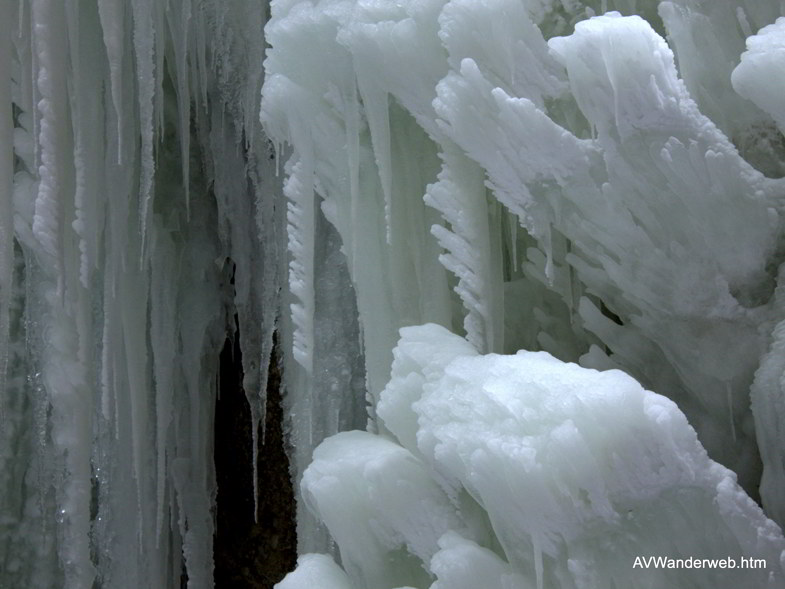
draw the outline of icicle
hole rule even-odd
[[[97,12],[79,13],[77,4],[67,4],[69,28],[70,56],[74,68],[71,106],[73,123],[74,143],[73,161],[75,174],[74,217],[72,227],[79,237],[80,265],[80,280],[83,288],[90,288],[92,274],[99,266],[99,242],[101,230],[101,208],[99,201],[102,190],[104,155],[104,116],[99,117],[95,114],[103,111],[103,97],[92,90],[104,83],[103,72],[98,55],[103,46]]]
[[[268,379],[273,346],[273,336],[274,332],[270,325],[262,325],[262,346],[259,364],[259,390],[253,398],[246,393],[251,412],[253,476],[254,510],[254,521],[258,524],[259,503],[258,468],[259,430],[261,425],[262,432],[261,443],[264,444],[266,430],[265,426],[266,414],[266,399]]]
[[[256,212],[255,234],[262,250],[263,260],[263,273],[261,279],[261,292],[257,295],[262,312],[259,391],[258,399],[259,409],[259,425],[261,425],[261,441],[263,445],[266,437],[266,419],[268,379],[273,362],[278,362],[281,357],[274,357],[276,331],[281,342],[278,320],[281,303],[280,295],[282,278],[281,271],[285,266],[278,261],[283,258],[284,244],[278,244],[284,234],[282,230],[284,217],[283,212],[276,204],[280,190],[277,183],[277,174],[273,175],[273,168],[277,171],[280,164],[277,153],[272,161],[263,152],[262,159],[261,176],[254,181],[256,196],[255,204]]]
[[[91,414],[92,388],[88,383],[85,347],[89,341],[84,323],[86,301],[79,286],[79,253],[72,234],[64,230],[65,221],[70,216],[74,186],[70,171],[74,148],[70,140],[70,97],[66,77],[70,73],[68,35],[63,23],[67,22],[66,10],[60,3],[38,0],[32,4],[35,47],[39,60],[36,83],[40,96],[37,107],[41,115],[37,139],[42,149],[38,171],[40,181],[33,214],[32,229],[37,242],[37,257],[43,271],[32,286],[45,305],[45,315],[41,320],[46,339],[42,356],[42,380],[51,406],[50,427],[55,454],[62,462],[66,478],[56,497],[57,507],[62,517],[60,527],[63,540],[57,546],[67,586],[91,586],[95,575],[90,556],[89,538],[90,526],[90,446],[92,437]]]
[[[346,128],[347,156],[348,156],[350,205],[352,227],[356,227],[358,223],[358,210],[360,195],[359,183],[360,161],[360,132],[361,116],[356,84],[353,79],[345,91],[344,102],[344,117]],[[387,242],[390,243],[390,209],[388,205],[390,196],[389,192],[385,192],[385,213],[387,232]],[[358,262],[358,255],[352,254],[350,258],[353,265]],[[347,244],[347,251],[353,251],[354,244]],[[392,188],[387,184],[388,191]],[[356,269],[352,273],[356,275]]]
[[[553,254],[552,233],[552,229],[549,225],[543,239],[543,244],[546,261],[545,262],[544,273],[549,286],[554,286],[554,273]]]
[[[14,171],[12,91],[12,34],[11,30],[12,14],[8,14],[0,23],[0,423],[5,423],[4,414],[4,403],[9,344],[9,310],[13,288],[13,266],[14,262],[13,245],[13,181]]]
[[[154,73],[155,77],[154,96],[154,116],[157,142],[163,141],[164,127],[164,78],[166,73],[164,66],[166,27],[166,2],[153,2],[153,16],[154,44],[155,49],[154,54],[155,62]]]
[[[123,69],[123,57],[125,50],[125,31],[124,12],[125,2],[121,0],[98,0],[98,6],[104,42],[109,63],[112,101],[117,119],[118,150],[117,155],[117,165],[123,164],[123,137],[122,122],[124,118],[124,110],[122,81]]]
[[[133,35],[137,72],[137,87],[139,110],[139,134],[141,138],[141,171],[139,193],[139,222],[142,242],[141,257],[145,255],[149,209],[152,194],[154,171],[155,166],[153,148],[155,123],[154,116],[155,73],[154,69],[155,41],[156,32],[153,19],[153,9],[148,0],[140,0],[132,3],[134,24]]]
[[[215,481],[210,450],[215,376],[212,361],[229,303],[215,276],[211,260],[229,257],[217,248],[209,192],[221,181],[229,199],[249,204],[246,215],[234,209],[221,220],[221,239],[229,235],[226,225],[241,227],[249,236],[242,272],[263,260],[264,276],[247,296],[246,333],[263,326],[260,349],[264,389],[278,307],[278,265],[255,234],[251,182],[273,191],[276,183],[258,180],[265,174],[258,149],[266,144],[257,118],[263,38],[260,25],[265,7],[244,1],[224,6],[220,2],[103,0],[61,3],[56,0],[24,0],[10,5],[0,26],[0,291],[0,382],[6,353],[6,333],[20,331],[7,321],[23,297],[9,298],[11,284],[25,285],[28,325],[14,336],[12,356],[16,371],[41,370],[29,379],[29,388],[38,387],[32,468],[41,473],[29,505],[13,505],[23,515],[19,530],[42,523],[41,539],[18,584],[13,572],[0,571],[0,585],[90,587],[97,572],[102,584],[119,588],[177,586],[185,557],[190,588],[210,586]],[[205,148],[211,127],[205,113],[221,102],[226,128],[238,133],[230,151],[217,153]],[[264,232],[277,241],[286,220],[275,208],[280,194],[262,199],[279,232]],[[199,141],[206,172],[190,174],[190,141]],[[25,264],[18,277],[8,275],[15,242],[22,246]],[[168,196],[186,191],[187,217]],[[8,490],[5,480],[22,490],[27,484],[2,475],[0,497]],[[257,391],[257,424],[264,419],[263,391]],[[237,181],[217,180],[216,167],[225,167]],[[163,170],[183,169],[182,178],[156,173],[157,164]],[[227,251],[242,246],[232,238],[222,242]]]
[[[517,273],[520,269],[518,262],[518,254],[517,235],[519,222],[517,218],[512,215],[508,216],[509,221],[510,233],[509,235],[511,247],[512,267],[514,272]]]
[[[743,33],[744,37],[750,37],[753,33],[752,29],[750,25],[743,7],[739,5],[736,9],[736,16],[740,27]]]
[[[185,193],[185,199],[187,218],[190,218],[190,131],[191,103],[188,66],[188,45],[189,41],[188,30],[188,25],[191,18],[191,0],[183,0],[180,8],[181,12],[173,11],[167,11],[167,18],[169,27],[173,40],[175,58],[174,63],[174,78],[178,103],[180,152],[182,171],[182,182]]]
[[[61,194],[67,181],[64,158],[68,148],[64,141],[65,129],[62,122],[69,120],[65,109],[69,101],[65,85],[66,64],[63,60],[67,55],[62,31],[58,30],[53,22],[52,9],[45,0],[36,0],[33,4],[33,19],[35,23],[35,48],[40,61],[36,82],[36,86],[41,97],[36,107],[40,114],[40,125],[37,138],[41,151],[41,158],[38,169],[40,181],[32,227],[35,236],[39,242],[43,253],[47,255],[53,263],[58,279],[58,289],[62,293],[62,273],[63,267],[61,241]]]
[[[368,76],[360,75],[357,79],[362,100],[371,134],[373,149],[385,203],[386,242],[391,244],[392,189],[393,177],[391,155],[389,110],[388,93],[376,87],[376,82]]]
[[[150,336],[154,368],[156,399],[156,438],[158,442],[156,456],[156,546],[160,545],[164,520],[164,503],[167,481],[168,462],[166,442],[173,416],[174,406],[176,342],[176,290],[172,286],[171,277],[176,275],[174,264],[174,253],[168,237],[162,232],[157,232],[158,241],[152,245],[151,257],[158,261],[153,267],[150,289],[151,317],[151,331]]]
[[[148,447],[150,436],[147,430],[149,407],[146,377],[147,373],[147,340],[145,336],[147,325],[146,315],[147,307],[147,287],[145,276],[131,267],[121,274],[121,294],[119,303],[122,316],[122,332],[125,354],[127,381],[126,385],[130,399],[130,421],[132,448],[133,472],[139,508],[140,543],[146,542],[141,533],[145,526],[143,506],[143,486],[147,478]]]
[[[201,102],[200,106],[205,111],[209,108],[208,99],[208,81],[207,77],[209,72],[206,53],[206,42],[205,34],[207,30],[207,25],[205,21],[204,4],[199,4],[195,18],[196,23],[195,30],[195,49],[196,75]]]
[[[112,343],[114,338],[113,331],[113,324],[109,312],[111,308],[108,293],[108,286],[105,281],[103,297],[104,301],[105,313],[102,332],[101,357],[100,391],[101,397],[100,403],[101,415],[106,423],[112,423],[114,412],[113,385],[114,379],[112,367],[112,360],[114,349]],[[115,430],[115,439],[119,433]],[[116,427],[117,421],[114,421]]]
[[[726,398],[728,407],[729,417],[729,422],[732,435],[733,444],[737,443],[737,437],[734,417],[733,400],[733,394],[731,385],[730,381],[725,383],[726,391]]]
[[[24,101],[29,108],[32,116],[32,126],[31,133],[34,138],[39,138],[42,113],[37,106],[40,99],[40,94],[37,82],[40,68],[40,57],[36,49],[36,38],[33,11],[33,5],[31,0],[29,7],[29,15],[28,30],[24,38],[29,43],[29,51],[31,75],[28,80],[28,96],[29,100]],[[34,164],[30,172],[37,170],[40,165],[41,155],[41,144],[36,140],[34,140]]]
[[[543,585],[544,581],[543,576],[543,554],[541,541],[538,534],[532,536],[533,551],[537,589],[543,589]]]

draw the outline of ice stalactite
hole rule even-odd
[[[234,336],[236,312],[246,366],[244,387],[252,404],[255,427],[262,419],[267,373],[280,306],[283,219],[273,197],[280,192],[272,150],[258,120],[264,41],[265,3],[133,1],[59,2],[32,0],[7,5],[3,18],[0,57],[0,183],[0,365],[7,378],[0,397],[3,425],[0,554],[0,585],[34,587],[178,587],[186,580],[189,588],[212,587],[215,484],[212,433],[219,356],[227,333]]]
[[[0,271],[0,391],[5,389],[9,352],[10,308],[12,297],[14,255],[13,228],[13,189],[14,167],[13,139],[14,135],[12,89],[13,58],[12,53],[12,27],[9,20],[5,19],[0,32],[2,47],[0,47],[0,147],[3,151],[0,155]],[[3,414],[2,401],[0,401],[0,420]]]

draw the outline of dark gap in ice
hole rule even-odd
[[[270,367],[267,390],[266,435],[257,456],[259,500],[258,522],[254,522],[254,494],[252,459],[252,434],[250,410],[242,387],[243,373],[239,334],[235,333],[233,343],[228,337],[220,356],[220,397],[216,404],[214,456],[218,489],[214,551],[215,568],[214,577],[216,589],[270,589],[296,566],[295,503],[282,431],[281,384],[277,337]]]
[[[624,324],[620,317],[610,309],[606,306],[605,302],[601,300],[600,303],[600,310],[603,315],[608,318],[619,326],[623,326]]]

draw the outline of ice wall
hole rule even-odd
[[[273,201],[279,190],[272,150],[258,119],[264,45],[265,2],[121,1],[26,0],[4,3],[0,25],[0,383],[0,586],[67,589],[165,587],[211,587],[215,495],[212,435],[219,353],[227,335],[235,337],[233,314],[238,314],[247,392],[257,424],[261,417],[279,299],[284,217]]]

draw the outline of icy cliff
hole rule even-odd
[[[4,5],[0,36],[0,586],[46,588],[211,587],[215,493],[212,432],[219,353],[226,337],[239,338],[254,429],[262,420],[274,332],[281,343],[292,473],[298,484],[300,565],[279,587],[468,587],[781,587],[785,509],[785,325],[783,219],[785,199],[784,4],[777,0],[334,0],[85,0],[22,0]],[[765,559],[765,570],[633,570],[634,556]]]

